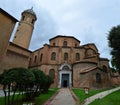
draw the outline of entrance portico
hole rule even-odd
[[[59,72],[59,77],[58,88],[65,87],[71,87],[72,85],[72,75],[71,66],[68,64],[64,64],[60,67]]]

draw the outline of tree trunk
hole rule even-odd
[[[14,105],[14,97],[17,89],[16,85],[15,88],[13,92],[11,103],[11,105]]]
[[[8,84],[8,105],[10,105],[10,84]]]
[[[5,88],[6,90],[6,85],[3,85],[3,89],[4,95],[5,96],[4,99],[4,105],[7,105],[6,98],[6,93]]]

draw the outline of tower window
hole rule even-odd
[[[32,19],[31,23],[34,24],[34,19]]]
[[[40,61],[42,61],[43,55],[42,53],[40,56]]]
[[[23,16],[22,19],[23,21],[25,18],[25,16]]]
[[[96,83],[101,83],[101,74],[100,73],[96,73]]]
[[[80,59],[80,54],[78,53],[76,53],[76,61],[79,61]]]
[[[51,55],[51,60],[56,60],[56,53],[54,51]]]
[[[64,53],[64,60],[68,60],[68,53]]]
[[[67,41],[64,41],[63,44],[64,47],[67,47]]]

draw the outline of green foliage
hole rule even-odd
[[[53,83],[53,79],[48,75],[46,75],[45,80],[46,78],[43,89],[44,92],[48,92],[48,88],[49,89],[51,84]]]
[[[111,63],[113,67],[114,69],[115,67],[115,69],[120,71],[120,25],[117,26],[112,28],[109,33],[108,38],[109,47],[113,48],[112,49],[111,52],[112,58]]]
[[[47,75],[42,71],[38,69],[35,69],[31,70],[35,76],[35,82],[36,88],[36,92],[39,90],[44,92],[48,92],[48,90],[50,86],[53,82],[53,78],[52,78],[48,75]]]
[[[46,75],[43,71],[37,69],[31,70],[23,68],[15,68],[2,72],[4,73],[0,74],[0,84],[4,85],[3,86],[3,90],[5,95],[5,105],[14,104],[14,99],[16,91],[17,92],[19,93],[18,97],[20,94],[25,95],[25,100],[29,100],[34,99],[35,96],[39,96],[41,92],[41,90],[45,92],[48,92],[48,90],[50,86],[53,82],[53,80],[50,76]],[[13,95],[11,96],[11,92],[13,92]],[[11,97],[11,99],[9,98]]]
[[[118,71],[114,68],[110,68],[112,72],[116,72]]]
[[[120,90],[117,91],[108,95],[102,99],[98,99],[93,102],[90,104],[88,105],[120,105]]]
[[[12,68],[14,69],[10,69],[6,71],[4,71],[1,75],[2,80],[1,78],[1,84],[3,85],[3,89],[5,96],[5,105],[7,104],[11,104],[9,103],[13,104],[14,100],[14,97],[17,90],[21,90],[22,87],[22,90],[26,91],[26,93],[28,92],[28,88],[30,88],[31,83],[33,83],[35,79],[34,75],[30,70],[23,68]],[[11,92],[12,91],[13,91],[12,99],[10,103]],[[12,90],[10,89],[12,88]]]
[[[31,103],[36,103],[36,105],[43,105],[43,103],[44,103],[57,92],[58,89],[56,88],[51,88],[53,89],[49,89],[48,94],[44,93],[41,93],[41,95],[34,98],[36,99],[32,100],[29,100],[24,102],[22,99],[25,97],[22,95],[16,94],[15,96],[15,100],[13,105],[22,105],[24,103],[28,104]],[[4,97],[0,97],[0,105],[4,105]],[[19,96],[19,97],[18,98],[18,96]]]
[[[44,72],[38,69],[33,69],[31,70],[35,77],[34,86],[35,91],[34,89],[35,93],[34,95],[36,95],[36,96],[40,94],[41,90],[41,89],[43,86],[44,85],[46,76]]]

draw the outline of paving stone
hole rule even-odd
[[[61,88],[59,91],[59,92],[49,104],[50,105],[75,105],[76,103],[76,101],[74,100],[70,91],[69,88]]]

